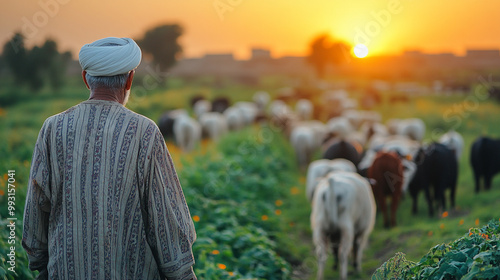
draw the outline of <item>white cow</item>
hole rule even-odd
[[[315,133],[313,128],[309,126],[297,126],[292,129],[290,136],[290,141],[292,146],[295,151],[297,157],[298,163],[300,168],[305,168],[309,162],[310,162],[315,149],[317,148],[317,143]]]
[[[335,171],[330,173],[319,182],[313,198],[313,203],[311,217],[311,226],[313,233],[313,240],[318,261],[318,265],[317,280],[323,279],[324,268],[327,258],[327,253],[330,247],[330,242],[333,242],[334,252],[334,257],[338,258],[340,266],[340,280],[347,280],[348,262],[348,255],[353,251],[353,247],[357,249],[353,253],[355,261],[355,266],[358,272],[361,272],[362,255],[375,222],[376,206],[371,187],[367,180],[355,173],[338,171]]]
[[[199,121],[203,131],[206,132],[209,138],[214,141],[219,141],[220,137],[227,133],[228,129],[227,121],[223,114],[216,112],[210,112],[202,115]]]
[[[257,91],[253,96],[253,101],[257,106],[258,109],[260,113],[264,113],[265,108],[269,102],[270,100],[270,96],[268,92],[264,91]]]
[[[210,101],[203,99],[202,100],[198,100],[194,105],[193,107],[193,111],[197,119],[198,117],[198,120],[201,116],[202,115],[211,111],[212,107],[212,105]]]
[[[253,124],[256,118],[258,113],[258,109],[256,104],[252,102],[247,102],[242,101],[234,103],[236,104],[233,105],[240,110],[244,120],[246,126]]]
[[[242,129],[245,125],[245,119],[243,115],[242,110],[239,108],[232,106],[228,108],[223,113],[226,118],[228,126],[228,129],[231,131],[238,130]]]
[[[195,147],[201,140],[201,127],[199,123],[194,119],[186,115],[181,115],[177,117],[173,127],[174,134],[177,145],[180,146],[183,151],[187,152],[192,151]]]
[[[306,194],[309,202],[312,202],[315,187],[320,179],[325,176],[332,171],[337,171],[356,172],[356,168],[354,164],[350,161],[345,159],[338,158],[333,160],[326,159],[322,159],[316,160],[310,163],[307,170],[306,185]]]
[[[442,135],[439,141],[441,143],[448,147],[449,149],[453,150],[456,156],[457,160],[457,162],[460,162],[461,155],[463,151],[464,145],[464,140],[463,138],[458,132],[454,131],[450,131],[443,135]]]
[[[313,115],[313,106],[312,102],[306,99],[299,99],[296,104],[295,111],[300,120],[306,121],[312,119]]]
[[[329,120],[326,125],[327,127],[328,133],[333,137],[338,137],[342,139],[345,139],[348,135],[354,131],[354,129],[350,122],[347,118],[343,117],[334,117]]]
[[[425,124],[421,119],[417,118],[410,118],[408,119],[392,119],[388,120],[387,125],[389,132],[394,135],[401,135],[406,136],[413,140],[421,142],[425,135],[426,128]]]

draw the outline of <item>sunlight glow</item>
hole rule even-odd
[[[353,51],[356,57],[361,58],[363,58],[367,56],[368,54],[368,47],[363,44],[358,44],[354,47]]]

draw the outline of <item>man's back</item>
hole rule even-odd
[[[100,100],[89,100],[47,119],[39,135],[33,158],[30,187],[25,212],[23,243],[30,256],[30,266],[46,266],[49,279],[159,279],[161,275],[174,279],[189,279],[193,277],[192,268],[194,261],[191,251],[191,246],[195,238],[194,228],[172,162],[160,133],[154,122],[127,109],[117,102]],[[29,198],[36,198],[39,207],[30,203]],[[24,233],[28,231],[39,233],[31,236]],[[44,233],[44,224],[48,224],[48,231]]]

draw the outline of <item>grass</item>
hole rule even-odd
[[[385,102],[374,109],[382,113],[384,121],[391,118],[421,117],[427,125],[426,139],[435,139],[441,132],[453,128],[462,134],[465,140],[465,148],[460,163],[460,168],[456,199],[457,209],[449,212],[449,217],[427,217],[427,206],[422,193],[419,199],[419,214],[414,217],[411,213],[411,200],[407,196],[401,203],[397,215],[398,226],[389,230],[383,228],[381,216],[377,215],[377,221],[364,257],[363,272],[360,276],[350,269],[350,279],[368,279],[373,271],[397,252],[403,252],[409,260],[417,261],[432,247],[437,244],[451,241],[463,235],[471,227],[478,227],[486,223],[491,219],[498,219],[500,215],[497,211],[500,200],[500,176],[495,177],[491,191],[475,194],[468,153],[472,142],[480,135],[500,136],[500,129],[497,121],[500,116],[500,106],[492,101],[479,99],[476,95],[471,97],[459,96],[414,97],[407,103],[390,104]],[[6,144],[0,146],[0,190],[6,191],[6,183],[3,175],[10,169],[16,169],[18,205],[16,206],[17,216],[21,217],[24,206],[24,194],[27,183],[31,156],[38,132],[44,120],[51,115],[58,113],[88,98],[88,92],[76,79],[56,95],[46,90],[36,95],[22,94],[29,97],[22,101],[0,109],[0,142]],[[311,209],[304,192],[305,186],[304,181],[305,173],[295,169],[285,171],[297,183],[290,188],[290,196],[283,201],[281,219],[286,231],[288,249],[291,255],[286,257],[294,267],[294,279],[315,279],[316,261],[312,244],[309,217]],[[163,111],[171,108],[186,107],[191,97],[200,93],[208,98],[225,95],[229,96],[232,101],[250,100],[253,93],[261,88],[229,84],[213,88],[208,82],[188,84],[174,79],[166,88],[158,88],[147,92],[143,99],[131,97],[130,108],[156,121]],[[172,142],[168,140],[167,145],[179,170],[196,160],[196,153],[204,153],[215,147],[212,143],[204,142],[199,150],[190,155],[182,154]],[[339,275],[330,269],[333,260],[330,255],[325,279],[335,279]],[[273,93],[277,86],[271,81],[266,81],[263,89]],[[9,92],[9,88],[2,87],[1,92]],[[0,209],[1,216],[5,217],[5,209]]]

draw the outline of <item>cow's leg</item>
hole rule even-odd
[[[427,186],[425,189],[425,194],[429,209],[429,215],[431,218],[434,214],[433,204],[433,200],[432,200],[429,188],[431,187]]]
[[[450,186],[450,199],[451,209],[453,210],[455,207],[455,196],[456,188],[456,184]]]
[[[348,258],[351,251],[354,237],[353,234],[354,234],[352,226],[347,226],[342,229],[341,230],[341,234],[339,251],[340,271],[340,279],[343,280],[347,280],[348,268]]]
[[[474,170],[475,186],[475,191],[477,194],[480,190],[481,177],[478,171]]]
[[[369,233],[365,231],[363,234],[359,234],[356,238],[355,243],[357,245],[355,249],[355,265],[356,269],[360,274],[362,267],[362,255],[364,248],[365,248],[368,241]]]
[[[332,248],[334,261],[333,264],[333,270],[338,270],[338,265],[339,261],[338,256],[339,248],[339,244],[336,242],[332,242]]]
[[[318,261],[317,280],[322,280],[324,277],[324,269],[327,258],[328,238],[321,229],[315,228],[313,234],[313,242],[314,240],[316,254]]]
[[[491,184],[492,178],[493,176],[490,174],[486,174],[485,177],[485,189],[488,190],[491,188]]]
[[[386,203],[386,198],[383,193],[382,191],[378,190],[377,195],[378,202],[382,212],[383,216],[384,223],[384,227],[388,228],[389,226],[389,216]]]
[[[412,194],[412,199],[413,203],[412,208],[412,214],[415,215],[416,215],[418,211],[417,207],[418,209],[417,203],[418,205],[418,193],[414,194]]]
[[[391,205],[391,226],[396,226],[396,213],[399,203],[399,201],[401,197],[401,192],[400,189],[402,188],[399,188],[399,191],[397,188],[394,193],[393,191]]]

